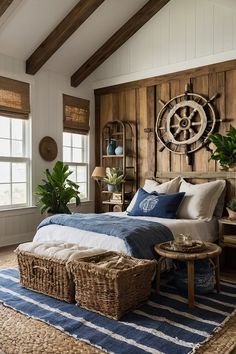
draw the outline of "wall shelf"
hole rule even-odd
[[[105,189],[105,185],[102,186],[102,190],[100,194],[100,204],[109,208],[101,211],[113,211],[113,206],[117,205],[121,206],[121,210],[125,210],[130,201],[128,199],[132,198],[137,189],[137,143],[136,124],[128,121],[115,120],[113,121],[108,121],[104,126],[101,133],[101,149],[100,160],[102,165],[106,168],[119,168],[125,177],[125,182],[121,186],[121,200],[113,201],[115,200],[110,201],[112,198],[112,192],[106,191]],[[111,140],[116,141],[116,146],[122,147],[123,153],[117,155],[115,154],[107,155],[107,146]],[[107,199],[109,195],[110,199]],[[113,192],[118,193],[120,192]]]

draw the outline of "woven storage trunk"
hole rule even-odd
[[[82,307],[100,313],[115,319],[120,319],[125,313],[147,301],[151,290],[151,282],[156,266],[156,261],[142,260],[122,255],[115,252],[107,252],[106,254],[85,258],[82,260],[70,263],[70,269],[73,274],[75,283],[75,301]],[[107,259],[118,255],[122,256],[132,264],[129,269],[122,270],[99,265]]]
[[[53,259],[28,252],[17,252],[18,263],[19,267],[20,275],[20,283],[22,286],[33,290],[56,298],[70,303],[75,302],[75,288],[71,273],[66,269],[66,261],[61,260]]]

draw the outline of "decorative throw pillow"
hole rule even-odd
[[[172,180],[161,184],[154,180],[146,179],[144,184],[143,189],[144,190],[149,193],[155,192],[160,193],[165,193],[167,194],[176,193],[178,192],[181,180],[181,177],[177,177]],[[126,211],[129,212],[131,211],[135,204],[137,198],[138,192],[137,190]]]
[[[166,195],[168,194],[162,194],[158,195],[156,192],[152,193],[147,193],[144,189],[140,188],[138,192],[137,198],[132,210],[127,214],[133,216],[148,216],[164,218],[176,218],[176,214],[179,206],[183,198],[185,193],[177,193]]]
[[[210,182],[199,184],[194,185],[183,180],[182,179],[179,191],[181,192],[185,192],[185,197],[178,211],[178,217],[185,219],[200,219],[208,221],[211,220],[219,198],[224,190],[226,182],[223,180],[218,180]]]

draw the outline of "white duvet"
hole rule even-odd
[[[39,229],[34,237],[33,241],[38,242],[50,242],[59,241],[71,243],[77,243],[81,246],[101,248],[107,250],[121,252],[129,254],[124,242],[124,241],[119,238],[89,231],[80,230],[72,227],[56,225],[49,225]],[[161,223],[169,228],[172,232],[174,237],[181,233],[186,234],[190,234],[193,239],[211,242],[215,241],[218,236],[218,222],[215,218],[210,221],[195,220],[189,219],[168,219],[153,217],[135,216],[133,218]],[[117,216],[130,218],[126,212],[123,212],[114,214]]]

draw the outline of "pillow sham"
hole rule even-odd
[[[210,182],[194,185],[185,181],[186,180],[182,179],[179,191],[181,192],[185,192],[185,197],[178,211],[178,217],[185,219],[199,219],[207,221],[211,220],[219,198],[224,190],[226,183],[224,180],[218,180]]]
[[[144,190],[149,193],[155,192],[160,193],[164,193],[168,194],[172,193],[176,193],[178,192],[181,180],[181,177],[177,177],[172,180],[161,184],[154,180],[146,179],[144,184],[143,189]],[[138,192],[139,191],[137,191],[134,196],[126,210],[128,212],[130,212],[134,206],[137,198]]]
[[[176,214],[179,206],[185,194],[184,192],[180,193],[166,194],[157,194],[156,192],[152,193],[147,193],[144,189],[140,188],[138,192],[136,201],[132,209],[127,215],[134,216],[148,216],[164,218],[172,218],[170,219],[176,218]]]
[[[160,193],[165,193],[167,194],[176,193],[178,192],[181,181],[181,177],[177,177],[167,182],[161,183],[161,184],[154,180],[146,179],[145,182],[143,189],[149,193],[155,192]]]

